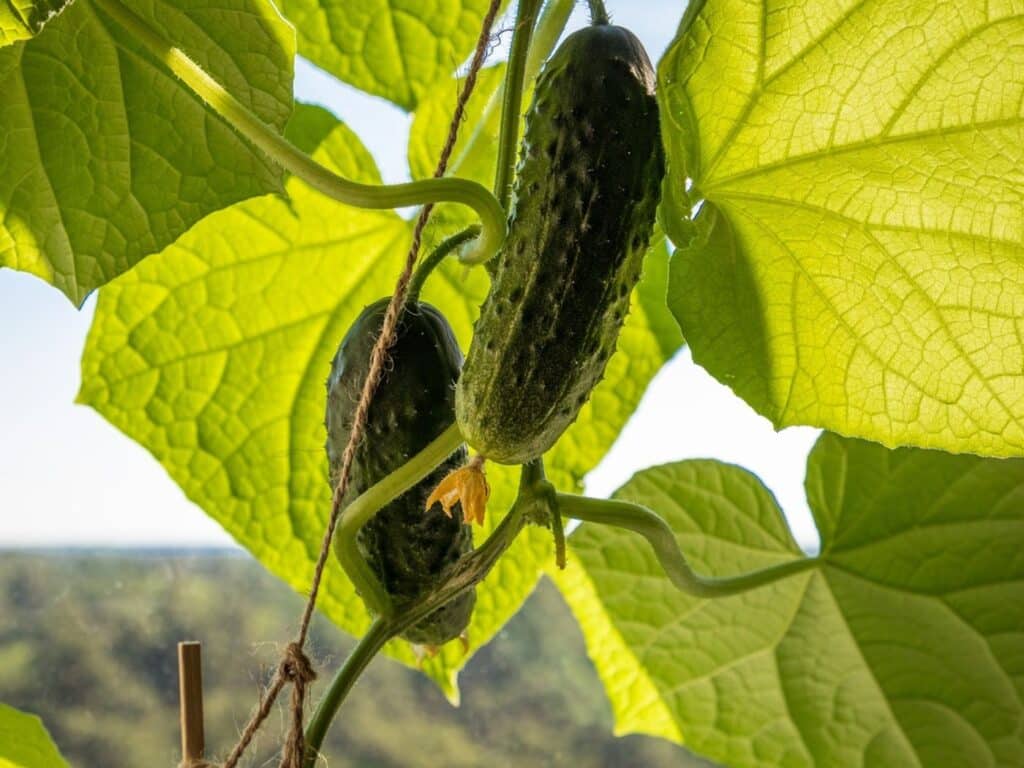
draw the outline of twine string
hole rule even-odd
[[[292,693],[290,709],[291,719],[291,726],[282,751],[281,766],[300,768],[305,752],[305,745],[303,717],[307,686],[316,679],[316,674],[309,660],[297,642],[293,642],[288,645],[280,666],[279,676],[286,678],[292,687]]]
[[[316,677],[315,671],[304,651],[333,537],[340,516],[342,499],[347,491],[356,450],[365,433],[370,405],[388,362],[388,354],[396,339],[399,318],[404,307],[411,278],[421,244],[423,232],[434,206],[430,203],[422,208],[416,221],[408,254],[386,311],[382,328],[371,353],[370,368],[362,389],[343,456],[341,470],[333,492],[330,515],[316,563],[308,597],[295,640],[288,645],[271,683],[222,767],[235,768],[270,713],[278,696],[286,685],[291,685],[290,728],[282,752],[280,768],[301,768],[305,750],[304,727],[304,710],[308,687]],[[463,86],[460,91],[434,174],[435,178],[443,176],[453,151],[466,107],[489,49],[492,28],[501,0],[491,0]]]

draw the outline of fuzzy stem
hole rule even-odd
[[[548,485],[542,457],[533,460],[521,466],[520,481],[518,491],[518,497],[531,497],[536,495]]]
[[[530,43],[541,0],[520,0],[516,16],[512,42],[506,73],[498,147],[498,153],[494,191],[503,208],[508,208],[518,144],[518,132],[522,108],[522,96]]]
[[[361,208],[386,209],[440,202],[456,202],[472,208],[480,218],[483,232],[477,242],[466,246],[465,260],[478,263],[488,260],[500,247],[505,237],[506,225],[505,211],[493,194],[476,182],[453,177],[424,180],[396,185],[367,185],[348,180],[319,164],[279,134],[234,97],[181,50],[170,43],[150,24],[119,0],[96,0],[95,4],[178,77],[215,112],[277,164],[314,188],[340,202]]]
[[[575,5],[575,0],[549,0],[542,10],[532,37],[526,65],[525,82],[530,82],[535,79],[560,38]]]
[[[435,268],[439,266],[446,256],[467,241],[471,240],[479,234],[480,230],[479,226],[475,225],[466,228],[444,240],[419,264],[410,282],[407,295],[407,303],[412,303],[418,301],[420,292],[426,280]]]
[[[675,586],[688,595],[706,599],[730,596],[757,588],[814,567],[819,563],[818,558],[799,558],[736,576],[723,578],[708,578],[695,573],[687,562],[669,525],[654,512],[640,505],[619,500],[603,500],[561,493],[556,496],[562,514],[578,520],[620,527],[642,535],[648,541],[664,571]]]
[[[373,623],[365,635],[361,638],[344,663],[338,670],[318,705],[305,733],[306,749],[303,768],[315,768],[325,736],[341,705],[357,680],[373,658],[396,633],[393,622],[383,618],[378,618]]]
[[[377,618],[332,680],[310,723],[305,736],[306,742],[305,768],[314,768],[327,730],[354,684],[371,660],[387,642],[482,581],[515,540],[526,523],[526,507],[535,500],[530,494],[533,488],[531,471],[524,467],[519,488],[526,493],[519,497],[509,512],[479,548],[463,556],[447,571],[440,587],[406,606],[393,616]]]
[[[524,84],[532,82],[536,77],[546,59],[550,55],[566,24],[575,4],[575,0],[549,0],[541,13],[532,38],[527,59]],[[486,128],[499,105],[504,103],[505,85],[504,80],[489,99],[476,126],[450,165],[452,171],[457,172],[466,158],[476,150],[478,143],[488,136]]]
[[[588,0],[591,16],[591,25],[605,25],[609,24],[609,17],[606,9],[603,0]]]
[[[346,507],[341,516],[335,538],[335,551],[343,567],[372,612],[382,616],[392,616],[393,608],[391,599],[357,548],[356,534],[378,511],[393,500],[413,487],[457,450],[464,440],[457,424],[452,424],[439,436],[402,466],[369,488]]]

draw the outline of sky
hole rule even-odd
[[[95,306],[95,296],[77,311],[62,294],[31,276],[0,268],[0,406],[0,547],[237,546],[224,530],[187,499],[154,458],[88,408],[73,403],[79,384],[79,360]],[[613,449],[585,481],[588,494],[607,496],[637,471],[648,466],[690,458],[714,458],[743,466],[760,476],[777,497],[801,546],[814,550],[818,540],[804,496],[804,463],[819,430],[795,427],[776,434],[771,424],[693,362],[685,348],[659,373]],[[411,118],[386,102],[362,94],[300,60],[296,72],[296,98],[328,107],[355,130],[378,159],[385,182],[406,181],[405,148]],[[631,28],[641,39],[655,62],[669,43],[683,6],[678,0],[609,0],[613,21]],[[586,22],[580,10],[570,19],[570,31]]]

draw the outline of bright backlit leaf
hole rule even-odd
[[[71,0],[8,0],[0,9],[0,47],[29,38],[40,32],[44,25],[62,11]]]
[[[84,354],[81,399],[154,454],[188,495],[272,571],[301,592],[307,591],[330,505],[323,421],[326,375],[338,343],[363,306],[390,293],[408,247],[411,225],[391,212],[361,211],[341,206],[293,179],[287,182],[288,200],[267,195],[210,215],[174,244],[103,290]],[[565,489],[573,489],[608,449],[638,403],[648,381],[679,344],[678,331],[663,303],[667,274],[667,253],[663,240],[651,252],[644,280],[606,377],[577,421],[549,456],[549,475]],[[469,632],[472,648],[485,644],[520,607],[551,555],[551,533],[533,528],[521,538],[478,591],[478,603]],[[366,181],[378,181],[377,169],[354,135],[323,110],[302,107],[288,129],[293,140],[345,175]],[[444,310],[465,350],[487,289],[486,272],[452,262],[427,283],[423,298]],[[356,635],[365,629],[369,617],[332,558],[318,605],[339,625]],[[486,533],[512,503],[517,480],[514,470],[491,465],[492,500]],[[425,670],[453,693],[455,672],[469,658],[455,642],[425,664]],[[409,664],[416,661],[406,643],[395,643],[391,651]]]
[[[366,92],[386,98],[408,110],[414,109],[429,86],[452,73],[468,59],[476,43],[489,2],[485,0],[447,0],[441,3],[418,0],[366,0],[357,3],[344,0],[282,0],[282,10],[298,31],[300,53],[318,66],[342,80]]]
[[[472,179],[488,188],[492,187],[495,170],[501,106],[497,95],[504,76],[505,66],[500,64],[481,70],[465,110],[465,117],[449,161],[446,175]],[[458,95],[464,83],[464,78],[446,78],[435,83],[424,95],[414,115],[410,129],[407,155],[410,173],[413,179],[431,178],[434,174],[440,152],[447,138],[451,116],[455,108]],[[473,212],[465,207],[450,203],[442,203],[435,207],[424,235],[424,247],[430,249],[447,236],[476,222]]]
[[[673,260],[669,302],[698,361],[777,425],[808,424],[882,442],[997,455],[1024,454],[1024,344],[1020,324],[1024,303],[1024,174],[1024,21],[1016,3],[945,0],[803,3],[708,0],[691,4],[676,41],[659,65],[659,98],[670,162],[665,226],[681,249]],[[688,242],[689,201],[704,201],[695,242]]]
[[[93,290],[169,244],[204,215],[242,199],[280,189],[280,170],[231,128],[89,0],[78,0],[49,22],[37,37],[0,48],[0,265],[29,272],[57,286],[77,305]],[[216,0],[200,3],[166,0],[131,3],[131,8],[192,57],[235,96],[271,125],[282,128],[290,114],[294,33],[269,0]]]
[[[589,649],[611,697],[619,732],[643,732],[670,738],[730,768],[865,766],[884,768],[967,766],[1020,766],[1024,759],[1024,459],[997,460],[918,449],[889,450],[876,444],[825,434],[808,458],[807,495],[822,538],[821,558],[811,570],[731,598],[702,601],[675,591],[642,538],[624,531],[586,524],[570,538],[570,566],[558,579],[583,628]],[[736,574],[801,556],[773,498],[756,477],[734,466],[706,460],[670,464],[640,472],[616,494],[659,511],[676,532],[678,543],[699,572],[717,576]]]
[[[40,719],[0,703],[0,768],[68,768],[68,764],[60,754]]]
[[[471,179],[489,187],[493,184],[498,140],[500,129],[501,104],[498,98],[499,89],[505,74],[504,64],[482,69],[465,110],[464,127],[460,130],[448,167],[448,174]],[[434,174],[439,153],[447,137],[450,119],[465,79],[460,78],[438,81],[423,98],[414,116],[410,131],[408,154],[410,171],[413,178],[428,178]]]

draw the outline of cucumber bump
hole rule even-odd
[[[573,33],[559,47],[540,74],[527,118],[508,237],[492,269],[492,281],[457,388],[456,416],[467,443],[489,459],[508,464],[525,463],[543,454],[574,421],[614,351],[653,228],[664,168],[653,68],[639,40],[625,28],[596,24]]]

